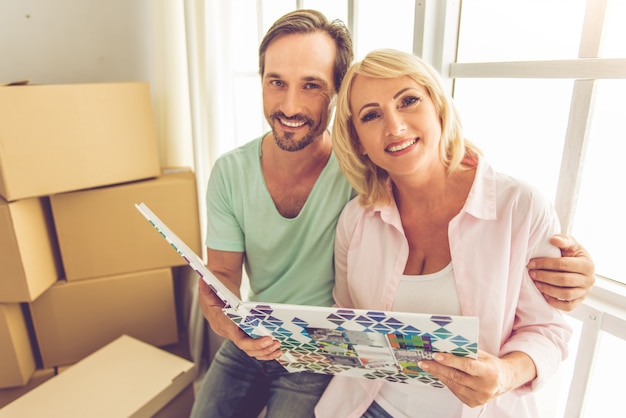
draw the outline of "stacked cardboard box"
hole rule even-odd
[[[195,251],[200,252],[199,224],[195,177],[189,170],[171,172],[164,170],[163,174],[153,179],[50,196],[52,211],[65,280],[55,283],[51,288],[29,305],[43,366],[48,367],[71,363],[88,354],[122,333],[126,333],[155,345],[161,346],[177,342],[178,338],[172,271],[172,267],[184,265],[185,261],[160,237],[136,209],[134,203],[144,202],[163,218]]]
[[[2,361],[0,364],[0,387],[6,387],[26,384],[30,379],[35,370],[35,360],[32,353],[32,348],[28,333],[27,325],[20,305],[14,303],[10,304],[0,304],[0,357]]]
[[[157,176],[159,172],[158,148],[148,86],[146,83],[99,83],[92,84],[4,86],[0,90],[0,195],[8,201],[114,184]]]
[[[0,302],[29,302],[34,300],[57,281],[61,274],[59,254],[56,246],[49,204],[47,200],[40,198],[29,198],[9,203],[0,198]]]
[[[196,251],[201,252],[199,219],[195,175],[189,168],[161,169],[148,85],[143,82],[0,87],[0,343],[0,389],[23,387],[40,372],[75,363],[124,334],[156,346],[172,345],[179,340],[173,269],[186,263],[158,235],[135,208],[134,203],[144,202]]]

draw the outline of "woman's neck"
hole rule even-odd
[[[422,216],[443,211],[458,213],[465,203],[473,182],[475,174],[475,169],[460,168],[450,172],[442,164],[441,168],[430,170],[427,176],[413,176],[409,178],[392,179],[394,198],[401,213],[418,213]]]

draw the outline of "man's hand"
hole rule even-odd
[[[199,303],[204,316],[215,333],[222,337],[230,340],[249,356],[254,357],[259,360],[273,360],[278,358],[281,354],[279,342],[274,340],[270,337],[264,337],[256,339],[251,338],[244,332],[224,314],[222,310],[223,306],[222,302],[203,279],[199,277],[198,284],[198,291]]]
[[[482,405],[503,394],[523,385],[536,377],[536,369],[534,363],[529,356],[521,352],[513,352],[503,357],[499,358],[479,349],[477,360],[466,357],[462,357],[446,353],[438,353],[434,355],[434,361],[421,361],[417,364],[424,370],[436,377],[444,384],[465,404],[471,407]]]
[[[530,276],[534,280],[537,287],[543,294],[548,303],[556,308],[566,311],[571,311],[580,305],[595,282],[595,267],[590,255],[572,236],[561,234],[551,238],[550,242],[561,250],[562,258],[536,258],[529,261],[528,267]]]

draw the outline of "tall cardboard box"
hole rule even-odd
[[[178,342],[178,332],[173,281],[171,269],[159,269],[73,282],[59,281],[36,300],[29,305],[35,335],[44,368],[72,364],[123,334],[129,335],[151,344],[161,346]]]
[[[36,367],[33,349],[29,337],[26,321],[20,304],[15,303],[13,304],[0,304],[0,388],[4,388],[22,386],[26,384],[34,373]]]
[[[145,202],[178,235],[196,252],[201,253],[201,240],[195,175],[189,168],[183,169],[166,169],[158,178],[111,186],[55,195],[50,197],[53,216],[66,280],[71,281],[144,270],[185,265],[185,261],[154,231],[135,207],[135,203]]]
[[[116,83],[0,86],[0,195],[9,201],[119,183],[158,176],[160,168],[157,140],[148,84],[141,82]]]
[[[42,417],[51,418],[143,418],[161,416],[161,412],[169,407],[167,417],[188,417],[191,405],[189,400],[183,405],[176,405],[177,410],[172,410],[170,405],[182,395],[189,392],[195,376],[195,369],[192,362],[152,346],[129,336],[123,335],[6,406],[0,410],[0,416],[4,418]]]
[[[61,266],[49,204],[46,198],[30,198],[9,203],[0,197],[0,303],[9,302],[29,302],[34,300],[57,281],[61,273]]]

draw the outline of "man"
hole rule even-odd
[[[338,214],[353,195],[352,189],[336,163],[327,129],[340,83],[353,57],[351,36],[341,21],[328,22],[321,13],[310,10],[299,10],[281,17],[269,30],[259,48],[260,74],[262,78],[264,112],[271,129],[270,133],[222,156],[214,165],[207,191],[207,267],[238,296],[244,263],[250,280],[250,299],[256,301],[325,306],[332,306],[334,232]],[[288,373],[274,360],[280,356],[279,344],[268,337],[253,340],[235,326],[221,311],[221,303],[201,279],[199,285],[200,305],[214,332],[225,338],[196,396],[192,417],[256,417],[265,406],[269,417],[296,417],[313,416],[313,408],[329,381],[329,376],[312,373]],[[535,260],[531,274],[550,303],[562,309],[571,308],[582,301],[593,281],[593,264],[588,254],[571,237],[560,237],[554,242],[568,258]]]

